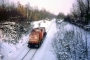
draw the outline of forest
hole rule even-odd
[[[18,22],[23,21],[27,21],[27,20],[31,22],[31,21],[44,19],[47,18],[51,19],[51,18],[55,17],[55,15],[47,11],[45,10],[47,9],[42,8],[40,11],[37,6],[33,7],[32,8],[28,2],[26,5],[22,5],[19,1],[17,3],[11,2],[7,2],[6,0],[2,0],[0,3],[0,22],[7,21]]]
[[[72,8],[70,14],[68,14],[65,18],[65,20],[75,24],[80,24],[82,27],[82,25],[86,25],[90,24],[90,0],[76,0],[76,1],[72,6]]]

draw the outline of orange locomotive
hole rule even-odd
[[[31,32],[29,36],[28,47],[31,48],[29,47],[34,47],[34,46],[39,48],[42,42],[43,42],[43,38],[46,36],[46,32],[45,27],[41,27],[37,28],[34,28]]]

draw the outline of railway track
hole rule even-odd
[[[28,59],[32,60],[34,56],[37,51],[37,49],[29,49],[23,57],[24,58],[18,59],[21,60],[28,60]],[[53,24],[53,22],[51,22],[49,26],[47,28],[46,32],[48,32],[50,28]]]
[[[48,27],[46,31],[47,32],[48,32],[50,28],[53,24],[53,21]]]
[[[27,55],[31,49],[29,49],[29,51],[28,50],[26,54],[21,60],[23,60],[25,57]]]
[[[30,49],[30,52],[29,50],[25,56],[24,56],[22,60],[30,60],[28,59],[32,60],[32,59],[37,51],[37,49]]]
[[[29,60],[33,60],[32,59],[34,56],[37,50],[36,50],[31,59]]]

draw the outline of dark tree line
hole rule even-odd
[[[45,10],[46,9],[39,10],[38,7],[34,7],[34,8],[29,5],[31,4],[28,3],[25,5],[20,4],[20,2],[17,2],[16,4],[12,2],[11,3],[9,2],[5,2],[9,0],[1,0],[0,3],[0,30],[1,28],[4,36],[5,36],[3,40],[3,41],[7,41],[6,42],[15,44],[20,41],[18,40],[23,36],[21,35],[30,33],[30,31],[31,31],[33,26],[29,23],[32,21],[39,20],[47,18],[54,18],[55,16],[55,15]],[[10,39],[5,39],[8,38]]]
[[[12,2],[12,3],[7,2],[9,3],[6,3],[6,0],[2,0],[0,3],[0,22],[3,21],[13,21],[18,22],[22,20],[26,20],[26,19],[30,21],[43,19],[47,18],[51,18],[55,17],[55,15],[45,10],[46,9],[39,10],[38,7],[34,7],[34,8],[29,5],[31,4],[27,3],[24,7],[24,5],[20,4],[20,2],[16,2],[18,3],[16,4]]]
[[[60,12],[57,16],[57,19],[64,19],[65,17],[64,13]]]
[[[66,16],[66,20],[67,18],[69,22],[71,22],[78,23],[79,25],[79,23],[84,25],[88,25],[90,21],[90,0],[76,0],[76,4],[75,2],[72,7],[71,12],[70,14]]]

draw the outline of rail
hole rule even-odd
[[[25,54],[21,60],[26,60],[24,59],[28,56],[29,52],[31,52],[32,49],[31,49],[29,50],[28,50],[26,54]],[[53,24],[53,22],[51,22],[46,31],[47,32],[48,32]],[[30,59],[31,60],[32,60],[35,55],[37,51],[37,48],[34,53],[33,51],[33,53]]]

